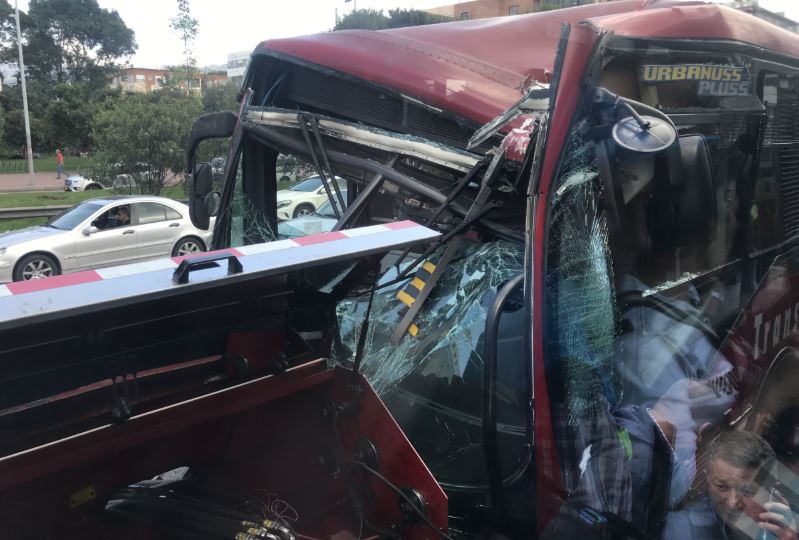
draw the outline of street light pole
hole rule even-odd
[[[25,71],[21,39],[20,20],[17,0],[15,0],[15,6],[16,28],[18,46],[20,77],[23,99],[23,103],[28,162],[30,175],[31,179],[30,184],[33,188],[35,180],[33,161],[28,105],[26,88]]]

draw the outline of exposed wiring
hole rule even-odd
[[[352,463],[364,470],[382,482],[398,496],[404,500],[416,513],[425,524],[440,537],[447,540],[454,540],[448,535],[439,529],[428,517],[424,511],[417,507],[415,502],[399,488],[377,471],[370,467],[362,461],[354,460]]]

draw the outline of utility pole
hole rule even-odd
[[[31,177],[30,184],[32,188],[35,182],[32,147],[31,140],[30,125],[27,96],[26,88],[25,71],[21,39],[20,20],[17,0],[15,0],[15,6],[16,28],[18,47],[21,89],[22,88],[25,128],[27,148],[27,154],[30,177]]]

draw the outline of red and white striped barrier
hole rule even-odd
[[[0,323],[17,318],[52,312],[180,287],[184,287],[224,277],[220,271],[194,275],[187,285],[177,285],[172,282],[173,272],[184,259],[218,253],[226,253],[237,256],[242,264],[243,272],[237,275],[264,272],[268,275],[300,269],[304,266],[354,258],[433,240],[440,234],[409,220],[326,233],[185,256],[161,259],[46,278],[0,285]]]

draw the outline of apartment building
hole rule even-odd
[[[112,86],[119,87],[128,92],[136,92],[147,93],[159,88],[165,83],[170,74],[169,70],[163,69],[139,68],[131,66],[122,69],[119,74],[112,79]]]
[[[173,75],[171,71],[166,69],[140,68],[129,66],[120,70],[119,74],[112,79],[111,85],[120,88],[124,91],[146,93],[162,88]],[[201,93],[205,88],[218,86],[228,81],[228,77],[226,71],[197,71],[189,82],[185,77],[178,76],[177,86],[185,91],[187,84],[190,84],[191,92],[195,94]]]

